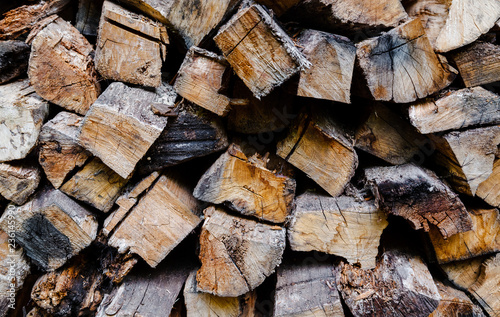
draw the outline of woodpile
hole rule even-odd
[[[500,2],[496,0],[168,0],[23,0],[0,3],[0,317],[127,316],[216,317],[457,316],[500,317]]]

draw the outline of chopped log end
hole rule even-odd
[[[41,174],[39,168],[25,164],[16,164],[0,163],[0,195],[18,205],[24,204],[33,193],[34,193],[38,186],[41,178]]]
[[[494,207],[500,208],[500,159],[497,158],[494,163],[492,172],[490,176],[477,187],[476,196],[482,198],[485,202]]]
[[[463,50],[455,53],[452,57],[457,66],[466,87],[471,87],[497,82],[500,75],[500,46],[489,43],[481,42],[477,42]]]
[[[480,276],[479,276],[477,281],[469,289],[469,291],[486,311],[492,316],[497,316],[500,312],[500,253],[495,256],[487,260],[482,264]]]

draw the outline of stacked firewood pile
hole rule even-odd
[[[19,0],[0,3],[0,274],[0,316],[500,316],[500,38],[500,0],[254,0]]]

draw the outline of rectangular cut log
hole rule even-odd
[[[280,28],[269,14],[259,5],[255,4],[239,10],[219,31],[214,40],[236,73],[257,98],[263,97],[270,93],[275,87],[279,86],[293,75],[301,70],[312,65],[295,46],[286,33]]]
[[[446,239],[458,233],[468,231],[473,228],[471,217],[457,195],[443,183],[439,179],[433,172],[412,164],[390,167],[377,167],[365,169],[365,178],[375,195],[379,199],[381,208],[388,213],[402,217],[408,221],[414,229],[423,229],[428,232],[431,224],[437,226],[441,235]]]
[[[431,98],[420,101],[409,107],[409,117],[412,124],[418,129],[420,133],[426,134],[449,130],[455,130],[473,126],[500,124],[500,96],[489,91],[481,87],[474,87],[450,92],[439,98]]]
[[[55,20],[47,24],[37,33],[32,42],[28,73],[31,83],[38,94],[45,99],[71,111],[84,115],[101,92],[92,56],[94,47],[69,23],[60,18],[56,18]]]
[[[456,64],[462,78],[467,88],[486,84],[498,81],[500,74],[500,46],[489,43],[481,42],[476,42],[462,51],[458,52],[453,55],[453,59]]]
[[[25,42],[19,41],[7,40],[9,41],[0,41],[0,84],[3,84],[11,80],[24,74],[27,70],[30,51],[30,47]]]
[[[480,276],[476,282],[469,289],[469,291],[475,298],[483,308],[487,311],[490,316],[500,316],[500,252],[497,255],[487,260],[482,264]]]
[[[484,261],[489,257],[487,256],[480,256],[469,259],[457,261],[441,264],[440,266],[442,270],[446,275],[449,281],[456,287],[463,290],[466,290],[477,281],[481,271],[481,266]]]
[[[374,268],[381,236],[383,231],[388,225],[386,214],[380,210],[374,200],[370,201],[357,201],[352,197],[346,196],[332,197],[308,192],[298,196],[295,200],[296,206],[288,228],[288,238],[291,249],[295,251],[310,251],[314,250],[336,255],[347,259],[348,262],[353,264],[358,263],[365,269]]]
[[[155,115],[151,109],[151,104],[162,100],[162,94],[138,88],[129,87],[122,83],[116,82],[111,84],[93,105],[87,114],[80,129],[79,138],[79,144],[91,152],[123,178],[128,178],[134,170],[137,163],[144,155],[152,144],[159,136],[167,123],[167,118]]]
[[[98,29],[104,0],[78,0],[78,10],[75,20],[76,18],[75,26],[83,35],[91,37],[97,37],[98,33]]]
[[[439,291],[441,298],[439,305],[436,310],[429,315],[429,317],[439,317],[456,316],[465,315],[479,317],[485,317],[485,316],[480,306],[474,304],[468,296],[464,292],[457,290],[438,281],[435,281],[437,287]]]
[[[500,208],[500,159],[497,158],[494,163],[492,172],[488,178],[479,185],[476,192],[476,196],[480,197],[487,203],[496,208]]]
[[[166,29],[162,24],[127,10],[109,1],[105,1],[102,11],[96,48],[96,68],[103,78],[151,87],[159,87],[161,83],[161,72],[162,62],[166,57],[166,46],[169,42]]]
[[[198,183],[193,194],[198,199],[216,204],[224,203],[229,207],[244,215],[252,216],[264,220],[276,223],[284,223],[291,210],[296,186],[295,180],[283,175],[278,175],[265,167],[267,162],[258,156],[247,158],[237,145],[232,144],[226,152],[207,170]]]
[[[22,161],[14,164],[4,163],[0,163],[0,195],[18,205],[22,205],[26,202],[30,195],[34,193],[39,184],[41,176],[40,169],[36,166],[31,166]]]
[[[390,101],[398,103],[408,103],[432,94],[448,86],[455,78],[454,70],[442,63],[432,49],[419,19],[416,18],[389,31],[378,37],[368,39],[356,44],[358,61],[371,95],[375,100]]]

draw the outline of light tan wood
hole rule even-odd
[[[497,158],[494,163],[492,172],[490,176],[477,187],[476,196],[480,197],[487,203],[494,207],[500,208],[500,159]]]
[[[429,317],[445,317],[452,316],[467,315],[481,317],[485,317],[485,316],[481,308],[473,303],[471,300],[464,292],[457,290],[438,281],[435,281],[437,287],[441,298],[439,305],[436,310],[429,315]]]
[[[466,87],[471,87],[497,82],[500,75],[500,46],[489,43],[480,42],[478,41],[465,49],[454,54],[452,58],[455,62]]]
[[[443,270],[447,277],[450,282],[459,289],[466,290],[475,283],[479,276],[481,266],[484,261],[489,256],[480,256],[469,259],[458,261],[451,262],[440,265],[441,269]]]
[[[476,282],[469,289],[470,292],[488,313],[491,317],[496,317],[500,316],[500,252],[497,255],[487,260],[482,264],[480,276]]]
[[[34,193],[39,184],[41,176],[40,170],[35,166],[31,166],[25,162],[21,162],[11,163],[13,164],[5,163],[0,163],[0,195],[18,205],[24,204],[29,197]]]

